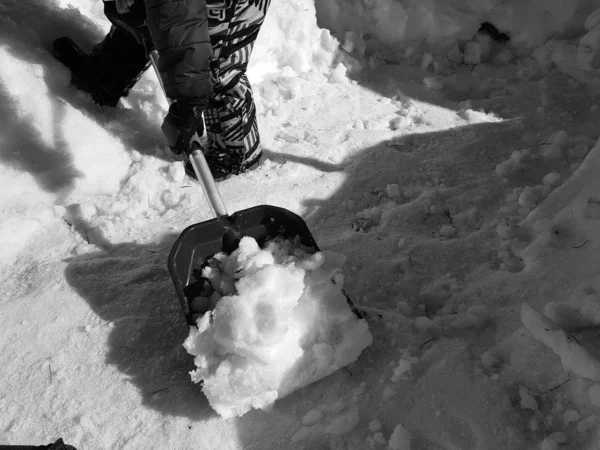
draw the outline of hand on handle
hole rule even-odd
[[[184,102],[178,101],[171,104],[169,111],[163,122],[162,129],[171,150],[175,155],[188,154],[192,149],[193,143],[200,147],[200,135],[202,135],[204,130],[204,126],[202,118],[202,111],[200,107],[195,105],[190,105]]]

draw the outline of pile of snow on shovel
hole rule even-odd
[[[261,249],[253,238],[244,237],[231,255],[218,253],[202,273],[215,290],[209,298],[199,297],[192,302],[192,310],[203,312],[201,308],[209,308],[208,312],[198,315],[184,346],[193,357],[197,369],[191,372],[192,381],[203,384],[203,391],[215,411],[224,417],[242,416],[252,408],[269,409],[276,400],[329,375],[356,360],[362,351],[372,343],[372,336],[365,320],[359,318],[351,311],[343,291],[343,275],[340,268],[346,259],[340,254],[319,252],[315,253],[290,240],[274,239]]]

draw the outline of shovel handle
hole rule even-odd
[[[190,149],[186,152],[196,175],[202,186],[208,202],[213,210],[216,218],[228,216],[227,211],[217,187],[213,176],[211,172],[203,152],[200,138],[196,132],[190,142]],[[152,50],[149,55],[152,65],[155,71],[162,91],[170,105],[171,101],[167,96],[158,68],[158,51]]]

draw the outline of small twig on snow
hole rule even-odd
[[[364,311],[378,314],[382,316],[385,315],[391,315],[400,316],[401,314],[395,312],[390,310],[386,310],[378,308],[364,306],[355,304],[356,309]]]
[[[575,341],[577,344],[581,346],[581,344],[577,339],[575,336],[570,333],[567,332],[568,343],[572,343],[570,342]]]
[[[438,339],[438,337],[433,337],[435,338],[432,338],[424,342],[419,348],[420,349],[421,349],[427,344]]]
[[[398,142],[392,142],[394,141],[386,143],[386,146],[389,147],[395,148],[396,147],[405,147],[406,145],[406,144]]]
[[[553,132],[549,132],[546,136],[542,141],[540,144],[541,145],[547,145],[547,139],[551,136]]]
[[[166,387],[164,388],[162,388],[155,391],[150,394],[152,396],[156,395],[156,394],[166,390],[169,388]]]
[[[52,384],[53,380],[52,370],[51,369],[51,365],[48,365],[49,374],[50,378],[50,384]]]
[[[445,214],[448,218],[451,224],[454,225],[452,216],[449,208],[445,208],[444,211]]]
[[[553,391],[559,388],[571,380],[570,376],[568,379],[556,386],[539,394],[538,397],[539,397],[545,394]]]
[[[577,249],[583,247],[588,241],[589,240],[585,240],[583,243],[576,245],[572,245],[572,247]]]
[[[122,187],[124,187],[133,176],[133,174],[131,175],[122,183]]]

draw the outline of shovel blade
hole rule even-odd
[[[190,308],[191,301],[200,294],[201,285],[196,276],[209,258],[220,252],[229,254],[237,248],[239,243],[239,236],[231,228],[235,229],[242,235],[254,238],[261,247],[268,238],[274,238],[278,236],[288,239],[299,238],[301,244],[315,252],[320,251],[305,222],[297,215],[285,209],[272,206],[264,205],[245,209],[223,219],[214,219],[192,225],[185,229],[178,238],[173,246],[168,259],[168,267],[180,302],[187,321],[189,325],[195,325]]]

